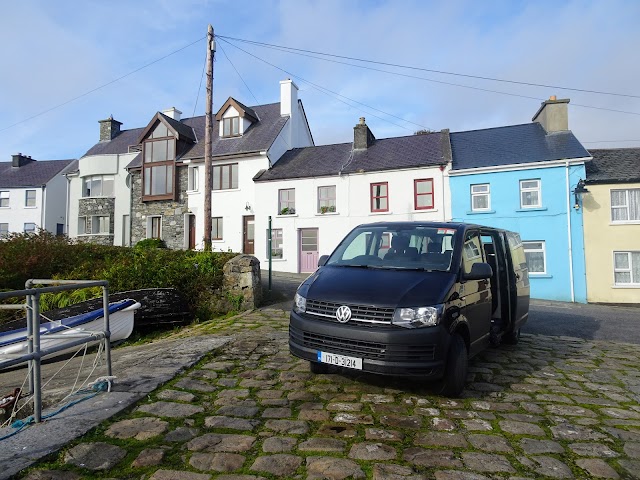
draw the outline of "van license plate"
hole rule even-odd
[[[362,358],[351,357],[319,351],[317,353],[317,358],[319,362],[338,366],[343,367],[355,369],[362,370]]]

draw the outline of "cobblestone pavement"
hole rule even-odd
[[[472,360],[464,397],[454,400],[434,396],[418,382],[341,371],[315,376],[309,373],[308,364],[289,355],[287,343],[287,311],[261,310],[216,323],[210,330],[234,335],[234,340],[155,392],[129,412],[115,417],[26,474],[27,479],[127,478],[194,480],[216,478],[225,480],[373,478],[379,480],[460,480],[542,478],[640,478],[640,349],[636,345],[524,334],[519,345],[488,350]]]

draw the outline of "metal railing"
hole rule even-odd
[[[15,354],[3,354],[11,359],[2,361],[2,368],[14,366],[27,361],[29,365],[29,395],[33,395],[34,422],[39,423],[42,418],[42,386],[41,363],[43,357],[75,347],[95,342],[96,338],[103,342],[106,360],[107,375],[112,376],[109,315],[108,286],[108,281],[30,279],[25,282],[25,289],[5,292],[0,292],[0,300],[17,297],[25,297],[25,304],[0,304],[0,310],[25,310],[27,319],[27,341],[28,349],[27,353]],[[41,349],[40,328],[40,296],[45,293],[53,293],[92,287],[102,287],[103,296],[104,330],[96,332],[71,334],[67,333],[61,334],[50,333],[45,336],[50,339],[68,339],[69,341],[45,349]],[[53,285],[42,287],[35,287],[35,285]]]

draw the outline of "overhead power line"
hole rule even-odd
[[[453,72],[426,68],[365,59],[303,49],[272,44],[233,37],[217,35],[220,38],[248,43],[260,46],[272,47],[294,51],[345,59],[394,67],[422,71],[433,73],[492,81],[519,85],[549,88],[586,93],[633,98],[640,98],[640,95],[584,89],[554,85],[520,81]]]
[[[36,114],[0,129],[0,132],[8,129],[43,115],[68,104],[108,86],[115,83],[140,71],[169,57],[205,39],[206,35],[186,45],[144,65],[128,73],[92,89],[81,94],[66,101],[51,107]]]
[[[256,102],[256,104],[260,104],[258,100],[251,90],[246,82],[238,70],[233,63],[230,58],[226,53],[221,44],[220,46],[221,50],[225,57],[229,62],[241,80]]]

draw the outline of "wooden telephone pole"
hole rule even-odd
[[[212,178],[212,147],[213,125],[212,113],[213,93],[213,62],[215,54],[215,42],[214,38],[213,27],[209,24],[207,38],[207,55],[206,74],[207,78],[206,89],[206,103],[205,144],[204,164],[205,168],[204,181],[204,250],[210,252],[211,248],[212,220],[211,208]]]

